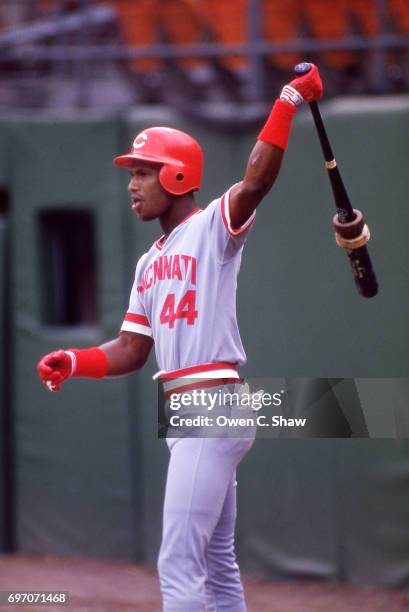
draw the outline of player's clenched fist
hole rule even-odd
[[[104,351],[97,347],[92,347],[85,349],[76,349],[60,350],[47,354],[41,359],[37,365],[37,369],[40,377],[47,388],[51,391],[59,391],[63,382],[68,378],[72,376],[81,376],[93,378],[102,378],[107,375],[109,367],[108,359]]]
[[[58,350],[44,356],[37,365],[37,370],[42,381],[50,391],[60,391],[62,382],[72,375],[72,360],[69,354],[63,350]]]
[[[280,95],[280,99],[281,99],[298,106],[305,102],[310,102],[318,100],[323,95],[323,87],[318,68],[314,64],[310,64],[311,68],[308,73],[293,80],[287,85],[285,85]]]

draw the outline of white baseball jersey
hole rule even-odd
[[[197,209],[185,218],[166,238],[162,237],[138,261],[128,310],[120,330],[148,335],[154,339],[157,362],[161,371],[170,372],[198,365],[219,362],[242,365],[247,361],[238,329],[236,314],[236,298],[237,278],[240,267],[242,250],[249,230],[254,223],[255,212],[239,230],[231,229],[229,211],[229,192],[210,203],[206,209]]]

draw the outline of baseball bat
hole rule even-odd
[[[375,296],[378,292],[378,284],[366,244],[369,238],[369,231],[363,220],[362,213],[352,207],[350,200],[337,165],[319,109],[318,103],[314,101],[309,104],[320,142],[334,198],[337,213],[333,221],[336,229],[337,243],[345,249],[350,261],[355,282],[358,292],[364,297],[369,298]],[[306,75],[311,69],[311,63],[303,62],[295,66],[294,71],[297,76]]]

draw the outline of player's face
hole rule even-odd
[[[130,192],[132,201],[132,210],[138,214],[140,219],[144,221],[152,220],[162,216],[168,210],[172,203],[170,196],[160,185],[159,179],[160,165],[146,162],[137,162],[130,170],[131,178],[128,187],[128,191]]]

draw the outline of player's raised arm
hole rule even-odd
[[[145,364],[153,344],[152,338],[142,334],[123,331],[119,337],[98,347],[93,347],[86,349],[79,349],[59,350],[45,355],[38,364],[37,368],[40,378],[50,391],[59,391],[63,382],[72,376],[77,377],[102,378],[109,376],[116,376],[128,374],[139,369]]]
[[[230,221],[233,228],[240,228],[249,218],[263,198],[272,187],[279,172],[284,152],[287,146],[292,120],[299,105],[319,99],[322,95],[322,84],[317,67],[313,65],[312,70],[307,74],[292,81],[284,87],[259,135],[258,140],[250,155],[243,180],[231,189],[229,203]]]

